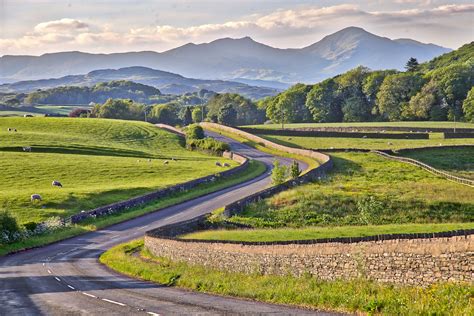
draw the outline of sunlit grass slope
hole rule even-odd
[[[54,118],[0,118],[0,209],[7,209],[18,218],[21,223],[43,220],[51,216],[66,216],[77,212],[125,199],[174,184],[183,182],[224,170],[216,166],[214,161],[223,159],[185,150],[177,135],[161,130],[148,123],[113,120]],[[29,196],[36,193],[42,195],[43,201],[39,203],[32,203]],[[59,188],[50,186],[53,180],[59,180],[65,187]],[[31,153],[21,151],[23,146],[33,147]],[[17,132],[8,132],[7,128],[16,128]],[[167,159],[169,164],[163,164]]]

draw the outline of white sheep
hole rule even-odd
[[[53,180],[52,182],[52,186],[61,187],[62,188],[63,187],[61,183],[59,181]]]

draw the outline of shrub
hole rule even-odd
[[[28,222],[23,225],[26,230],[31,232],[35,231],[36,227],[37,229],[38,224],[34,222]]]
[[[273,185],[277,185],[281,184],[285,182],[288,176],[288,168],[285,166],[280,164],[279,160],[275,160],[273,164],[272,175],[271,174],[272,183]]]
[[[289,169],[290,178],[293,179],[294,179],[298,178],[301,172],[300,167],[299,169],[299,164],[295,159]]]
[[[18,239],[20,235],[20,229],[16,220],[9,212],[5,211],[1,211],[0,214],[0,242],[2,243],[6,243],[14,241]]]
[[[357,201],[357,208],[360,214],[360,219],[363,224],[378,224],[380,221],[380,217],[383,211],[384,207],[382,203],[372,196],[369,196],[364,198]]]
[[[193,125],[189,125],[186,129],[186,138],[189,139],[204,139],[204,137],[205,137],[203,128],[201,126],[197,124],[191,124]]]
[[[191,150],[201,150],[210,152],[218,154],[222,154],[225,150],[226,151],[230,150],[230,146],[226,143],[218,141],[212,138],[207,137],[203,139],[192,139],[188,138],[187,141],[187,148]]]

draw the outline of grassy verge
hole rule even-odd
[[[287,136],[264,135],[260,134],[259,136],[273,142],[290,147],[317,149],[328,149],[335,148],[339,149],[344,148],[352,148],[374,150],[395,150],[408,148],[429,147],[445,146],[466,145],[474,145],[474,138],[446,139],[441,138],[436,134],[429,139],[380,139],[358,138],[315,137]]]
[[[200,266],[185,263],[173,262],[165,258],[157,258],[144,249],[142,239],[111,248],[100,257],[100,262],[117,271],[129,276],[166,285],[190,289],[201,292],[232,296],[268,302],[301,306],[309,308],[350,312],[366,312],[390,315],[470,315],[474,310],[472,299],[474,291],[474,286],[467,284],[454,284],[446,283],[434,285],[426,288],[386,285],[360,279],[349,281],[322,281],[308,275],[299,278],[290,276],[275,276],[249,275],[215,270]],[[133,256],[135,252],[140,252],[140,256]]]
[[[265,172],[266,168],[264,164],[258,161],[251,160],[247,169],[237,174],[230,178],[222,178],[212,183],[200,185],[190,191],[176,194],[141,207],[124,212],[100,218],[87,220],[81,223],[55,232],[51,234],[36,236],[20,242],[4,245],[0,245],[0,256],[13,252],[34,247],[42,246],[57,241],[95,230],[121,222],[173,205],[201,196],[250,180]]]
[[[245,241],[252,242],[302,240],[344,237],[361,237],[385,234],[430,233],[466,229],[474,229],[474,223],[443,223],[441,224],[406,224],[351,226],[321,227],[290,228],[270,229],[223,230],[213,230],[201,231],[184,235],[180,238],[187,239],[220,240]]]
[[[220,134],[238,141],[249,146],[264,152],[277,156],[294,159],[299,160],[305,162],[308,166],[307,171],[316,168],[321,164],[315,160],[305,156],[297,155],[284,152],[271,148],[267,147],[262,144],[247,139],[239,135],[216,129],[206,127],[207,130]]]

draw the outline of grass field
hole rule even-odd
[[[247,224],[257,227],[280,227],[333,226],[372,224],[439,223],[474,222],[474,199],[473,188],[445,180],[412,165],[386,159],[373,153],[332,153],[335,165],[327,180],[301,186],[281,193],[273,197],[249,206],[244,213],[230,218],[231,221]]]
[[[339,149],[344,148],[352,148],[373,150],[378,149],[383,150],[390,149],[394,150],[407,148],[428,147],[458,145],[474,145],[474,138],[456,139],[443,139],[440,134],[433,134],[430,139],[420,140],[422,139],[385,139],[351,138],[323,137],[307,137],[264,135],[258,135],[264,138],[283,145],[303,148],[316,149],[328,149],[335,148]]]
[[[254,160],[250,160],[249,167],[230,178],[221,178],[211,183],[202,184],[189,191],[179,192],[175,194],[142,206],[130,209],[125,212],[116,213],[111,215],[94,219],[89,219],[75,225],[69,226],[54,232],[54,234],[46,234],[34,236],[25,240],[5,245],[1,245],[0,250],[0,256],[17,251],[45,245],[60,240],[96,230],[121,222],[152,212],[158,211],[166,207],[173,205],[217,191],[252,179],[260,175],[266,171],[266,166],[261,162]]]
[[[339,123],[305,123],[285,124],[285,128],[318,127],[403,127],[426,128],[470,128],[474,129],[474,123],[458,122],[445,122],[423,121],[418,122],[408,121],[404,121],[402,122],[361,122]],[[275,129],[280,129],[282,124],[263,124],[261,125],[251,125],[246,127],[260,128]]]
[[[403,224],[381,225],[351,226],[349,231],[345,226],[333,227],[317,227],[266,229],[253,229],[243,230],[239,229],[231,230],[213,230],[201,231],[184,235],[180,238],[187,239],[218,240],[244,241],[249,242],[280,241],[303,240],[344,237],[359,237],[372,236],[384,234],[430,233],[466,229],[474,229],[474,223],[443,223],[441,224]]]
[[[90,107],[86,105],[85,106],[67,105],[61,106],[53,105],[38,105],[33,107],[36,109],[31,109],[26,110],[26,109],[19,108],[15,111],[11,110],[7,111],[0,110],[0,117],[22,117],[26,114],[32,115],[36,117],[42,117],[46,114],[54,114],[67,115],[73,110],[77,108],[85,109]]]
[[[474,180],[474,145],[473,147],[463,148],[455,148],[445,149],[437,148],[403,152],[401,154],[402,156],[412,158],[421,161],[438,169],[444,170],[456,175]]]
[[[471,315],[474,308],[472,300],[473,286],[468,284],[454,284],[450,283],[438,284],[423,288],[381,284],[361,279],[349,281],[322,281],[309,275],[301,277],[261,275],[253,274],[249,275],[224,271],[215,270],[202,266],[179,262],[174,262],[164,258],[157,258],[143,248],[143,241],[139,240],[114,247],[103,254],[100,258],[100,262],[121,273],[134,277],[168,286],[175,286],[201,292],[232,296],[267,302],[302,306],[309,308],[357,313],[392,315]]]
[[[114,120],[53,118],[0,118],[0,163],[2,170],[0,185],[0,209],[6,209],[16,216],[21,223],[32,221],[38,222],[52,216],[66,216],[84,210],[122,200],[154,190],[218,172],[224,169],[215,166],[215,161],[224,159],[189,151],[183,148],[181,141],[177,136],[146,123]],[[44,200],[39,203],[30,203],[30,194],[40,194]],[[59,180],[65,187],[59,188],[50,186],[53,180]],[[21,146],[32,146],[32,153],[22,152]],[[16,128],[18,132],[7,132],[7,127]],[[234,167],[235,162],[227,161]],[[168,159],[170,164],[163,164]],[[177,160],[172,162],[171,157]]]

